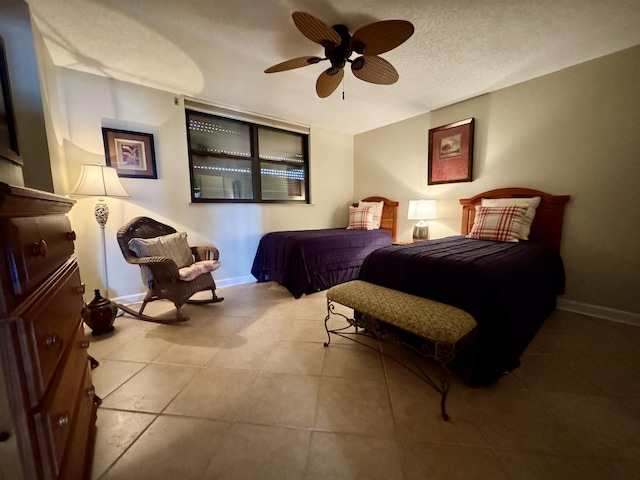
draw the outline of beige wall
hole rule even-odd
[[[563,306],[631,321],[640,320],[640,169],[640,46],[521,84],[485,95],[386,127],[358,135],[355,139],[355,197],[376,193],[401,202],[400,238],[410,239],[413,221],[406,220],[408,201],[420,197],[437,199],[440,219],[430,222],[431,237],[440,237],[460,233],[461,211],[458,200],[495,188],[514,186],[535,188],[554,194],[571,194],[571,200],[567,207],[562,249],[567,275],[567,290],[563,300]],[[426,182],[428,129],[469,117],[476,118],[474,171],[473,182],[431,186]]]
[[[189,172],[183,102],[175,106],[173,94],[89,74],[54,67],[48,64],[44,78],[50,131],[52,167],[55,178],[65,179],[56,183],[56,193],[66,194],[76,181],[83,163],[105,163],[101,126],[117,128],[154,134],[158,179],[120,179],[132,198],[126,199],[106,199],[110,209],[106,232],[110,297],[133,300],[144,291],[138,269],[125,263],[115,240],[117,229],[134,216],[143,215],[150,216],[187,232],[191,243],[213,242],[220,248],[222,267],[214,274],[219,285],[253,281],[250,270],[259,239],[264,233],[276,230],[322,228],[347,225],[347,206],[353,199],[353,136],[311,127],[310,155],[311,205],[209,204],[190,204]],[[100,230],[93,216],[94,198],[79,198],[71,213],[72,224],[78,235],[76,245],[82,277],[89,293],[95,288],[104,288],[102,265]]]

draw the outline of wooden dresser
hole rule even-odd
[[[81,314],[84,305],[82,285],[74,252],[75,235],[66,214],[76,202],[67,198],[40,191],[0,183],[0,263],[1,267],[0,318],[0,479],[78,479],[89,478],[94,445],[96,412],[99,401],[92,384],[91,371]]]

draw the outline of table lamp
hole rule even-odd
[[[421,199],[419,200],[413,200],[409,202],[408,215],[408,219],[413,220],[419,220],[414,227],[413,232],[413,242],[428,240],[428,226],[425,220],[430,220],[437,219],[437,208],[435,200],[429,200]]]

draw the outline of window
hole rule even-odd
[[[308,134],[300,133],[187,109],[186,113],[191,182],[191,202],[269,202],[308,203],[309,193]]]

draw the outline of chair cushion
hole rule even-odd
[[[192,253],[187,241],[187,236],[186,232],[177,232],[171,234],[150,238],[133,238],[128,243],[129,248],[139,257],[159,256],[169,258],[173,260],[179,268],[186,267],[193,263],[193,258]]]
[[[220,262],[216,260],[206,260],[202,261],[196,262],[189,266],[185,267],[179,269],[180,280],[186,281],[190,281],[196,278],[200,275],[204,273],[211,272],[215,270],[220,267]]]

